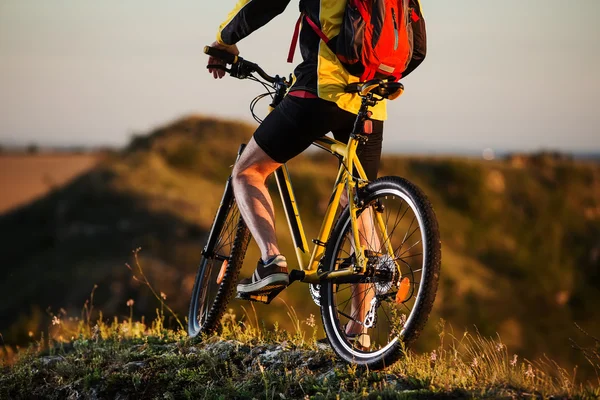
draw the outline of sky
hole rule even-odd
[[[205,70],[207,58],[201,50],[214,40],[217,27],[234,6],[235,0],[208,1],[204,0],[94,0],[0,0],[0,144],[15,145],[34,143],[45,145],[100,145],[123,146],[133,134],[141,134],[188,114],[199,114],[252,121],[248,106],[253,97],[261,93],[259,84],[227,77],[216,82]],[[423,65],[404,81],[406,92],[401,98],[388,104],[389,118],[385,125],[384,152],[478,152],[487,147],[507,151],[533,151],[544,149],[584,152],[600,152],[600,0],[507,0],[500,2],[473,0],[422,0],[428,31],[428,55]],[[243,57],[258,63],[272,74],[289,74],[294,66],[285,62],[298,10],[298,0],[292,0],[283,14],[239,44]],[[266,113],[266,101],[258,110]]]

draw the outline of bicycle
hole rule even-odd
[[[362,102],[349,142],[345,144],[325,136],[312,143],[337,157],[340,163],[332,194],[318,235],[311,252],[307,242],[286,163],[274,173],[295,248],[299,269],[290,270],[290,285],[296,281],[308,283],[311,297],[320,308],[325,333],[335,353],[347,362],[378,369],[397,361],[405,348],[416,340],[428,319],[436,294],[440,270],[441,250],[437,220],[432,206],[421,190],[404,178],[388,176],[369,182],[356,155],[357,144],[368,139],[370,129],[369,108],[384,99],[398,97],[404,90],[402,83],[373,80],[349,85],[345,91],[361,96]],[[188,319],[188,332],[190,337],[214,332],[232,296],[250,239],[250,234],[236,206],[230,176],[226,182],[224,193],[204,248],[192,295]],[[251,111],[256,120],[261,121],[253,112],[257,100],[268,95],[272,96],[270,107],[275,107],[286,95],[291,79],[268,75],[258,65],[223,51],[206,46],[205,53],[222,60],[232,67],[213,65],[240,79],[253,79],[269,89],[267,94],[260,95],[251,102]],[[240,299],[269,303],[279,294],[282,288],[268,293],[237,295]],[[356,335],[346,334],[346,324],[351,321],[363,330]],[[347,193],[347,204],[337,215],[343,193]],[[238,160],[244,148],[243,143],[238,150]],[[409,211],[414,217],[404,219]],[[405,233],[396,235],[397,229]],[[421,234],[411,239],[417,231]]]

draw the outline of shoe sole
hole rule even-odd
[[[246,285],[240,284],[237,285],[237,291],[241,293],[258,293],[269,292],[275,288],[279,288],[282,286],[287,286],[289,283],[289,276],[286,274],[276,273],[269,276],[258,282]]]

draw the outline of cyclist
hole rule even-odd
[[[361,103],[359,95],[344,93],[346,85],[360,80],[346,71],[334,53],[325,45],[321,45],[322,39],[316,31],[307,24],[303,23],[300,31],[299,42],[303,61],[294,69],[295,80],[287,96],[260,124],[234,168],[233,175],[234,194],[241,214],[260,249],[261,256],[256,269],[251,277],[240,281],[237,287],[238,292],[251,293],[265,292],[289,283],[286,258],[281,254],[276,240],[273,204],[265,183],[267,178],[280,166],[308,148],[314,140],[331,132],[337,140],[347,143]],[[211,46],[239,55],[237,43],[284,11],[290,0],[240,0],[219,28],[216,40]],[[376,180],[380,162],[384,121],[386,117],[386,103],[382,101],[371,108],[373,124],[372,133],[366,143],[359,145],[357,153],[369,180]],[[339,32],[346,1],[300,0],[300,10],[318,24],[325,37],[334,38]],[[425,27],[419,0],[411,0],[418,23],[413,23],[414,39],[413,57],[402,77],[413,71],[424,59],[426,52],[426,40]],[[346,327],[348,335],[359,335],[362,328],[359,324],[353,323]],[[364,232],[369,232],[369,218],[360,218],[359,224]],[[215,78],[222,78],[226,72],[220,69],[208,67]],[[366,305],[363,301],[363,306],[357,304],[359,321],[364,317]],[[211,56],[208,61],[209,65],[225,63]]]

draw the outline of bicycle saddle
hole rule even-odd
[[[361,96],[366,96],[370,93],[373,93],[383,98],[393,100],[400,96],[404,90],[403,84],[399,82],[390,82],[379,79],[374,79],[369,81],[353,83],[346,86],[345,91],[347,93],[355,93]]]

